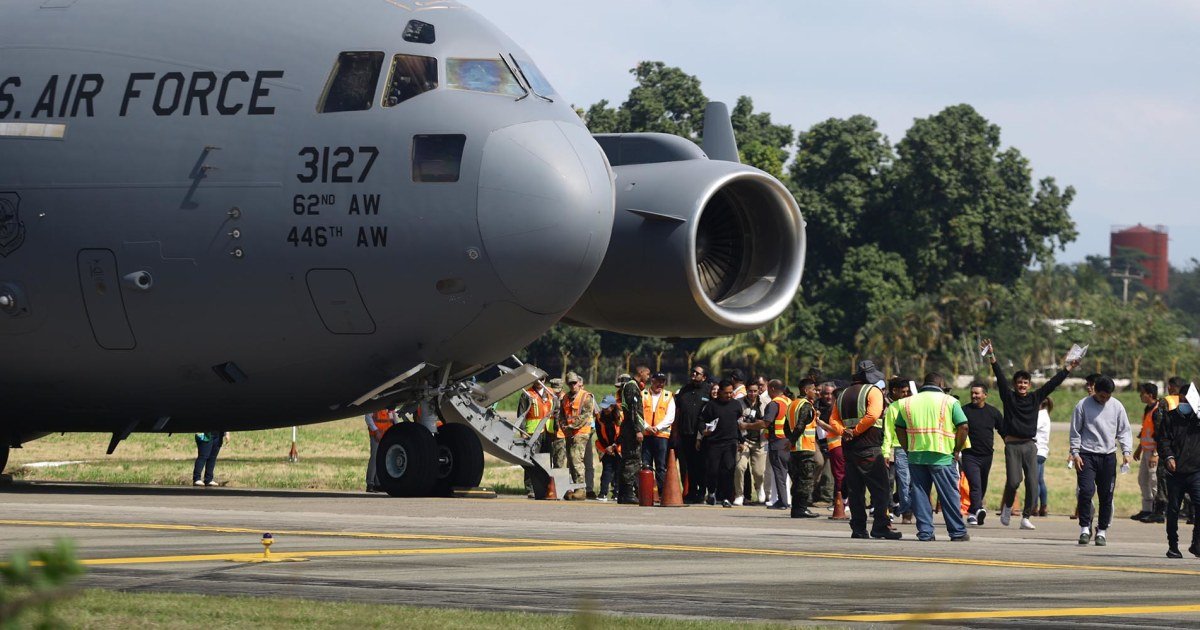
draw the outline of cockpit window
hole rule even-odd
[[[447,60],[447,86],[456,89],[514,96],[523,96],[527,93],[502,59],[474,59],[452,58]]]
[[[317,112],[324,113],[367,110],[371,108],[384,57],[383,52],[341,52],[331,72]]]
[[[435,58],[422,56],[408,55],[395,55],[391,67],[390,76],[384,96],[383,103],[384,107],[392,107],[426,92],[436,89],[438,84],[437,62]]]
[[[514,61],[518,64],[519,69],[533,89],[535,93],[546,96],[555,94],[554,89],[533,61],[526,57],[517,56],[513,56]]]

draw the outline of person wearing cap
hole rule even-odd
[[[618,388],[618,402],[621,406],[623,418],[620,439],[622,462],[621,481],[618,487],[618,504],[637,504],[637,476],[641,466],[641,444],[644,439],[645,425],[642,395],[650,376],[650,369],[644,365],[640,365],[635,368],[633,378],[622,383]]]
[[[1094,540],[1096,546],[1105,546],[1107,541],[1107,529],[1111,525],[1113,508],[1112,503],[1117,471],[1116,451],[1119,444],[1123,454],[1123,465],[1128,465],[1132,451],[1132,434],[1126,410],[1121,402],[1112,396],[1116,386],[1109,376],[1101,376],[1095,381],[1093,394],[1081,400],[1072,413],[1069,442],[1072,461],[1076,470],[1078,488],[1077,499],[1080,528],[1079,544],[1086,545],[1092,537],[1092,497],[1099,493],[1099,514]]]
[[[651,377],[649,388],[641,392],[645,428],[642,443],[642,466],[653,466],[659,497],[663,496],[663,485],[665,480],[667,456],[672,426],[675,420],[676,408],[673,394],[665,389],[666,375],[660,372]]]
[[[890,529],[887,511],[891,496],[887,471],[881,448],[883,440],[882,421],[884,395],[877,383],[883,383],[884,377],[871,360],[859,362],[850,386],[839,392],[829,423],[842,437],[846,460],[845,492],[849,503],[852,538],[900,539],[903,535]],[[866,494],[869,489],[871,500],[872,527],[868,534]]]
[[[968,435],[968,421],[958,400],[945,393],[946,381],[938,372],[925,375],[922,386],[916,394],[897,401],[892,405],[898,405],[894,423],[897,442],[905,446],[912,482],[912,505],[916,523],[918,541],[930,541],[935,539],[931,498],[931,490],[935,486],[942,503],[942,514],[951,541],[966,541],[970,539],[959,506],[959,472],[957,463]]]
[[[1194,383],[1181,386],[1176,395],[1176,406],[1166,411],[1160,411],[1156,435],[1156,446],[1160,462],[1160,471],[1167,485],[1166,530],[1169,548],[1166,557],[1175,559],[1182,558],[1178,548],[1178,521],[1183,499],[1188,496],[1193,506],[1200,505],[1200,417],[1193,405],[1197,400]],[[1188,552],[1200,558],[1200,527],[1194,527]]]
[[[562,396],[559,418],[561,427],[566,438],[567,452],[567,461],[573,484],[585,484],[585,460],[587,445],[591,438],[591,433],[596,411],[594,396],[584,388],[581,376],[571,371],[567,376],[568,391]],[[586,492],[582,487],[573,491],[573,498],[582,500],[586,497]]]
[[[618,495],[617,490],[621,464],[621,456],[620,435],[622,420],[621,406],[614,400],[610,402],[606,399],[601,405],[601,409],[596,426],[595,449],[600,454],[602,469],[600,484],[600,491],[597,499],[603,502],[608,501],[610,489],[614,498]]]
[[[784,441],[790,450],[788,455],[785,481],[776,483],[780,493],[786,493],[786,479],[791,478],[791,518],[814,518],[819,517],[809,507],[817,467],[816,462],[816,413],[813,404],[816,399],[817,386],[813,379],[805,378],[797,385],[802,395],[788,402],[784,420],[783,433]],[[776,438],[771,447],[777,448],[779,429],[777,421],[774,433]],[[780,479],[784,472],[776,470],[776,479]],[[773,460],[772,467],[778,466]]]
[[[541,381],[537,381],[522,391],[518,404],[517,413],[520,435],[525,439],[531,439],[537,430],[539,424],[548,423],[543,429],[548,431],[547,427],[551,427],[552,417],[551,413],[554,409],[554,396]],[[533,468],[525,466],[524,479],[525,487],[529,498],[534,498]]]
[[[702,453],[696,448],[696,439],[699,429],[698,417],[701,409],[710,399],[709,394],[711,387],[707,380],[707,372],[704,366],[694,365],[690,373],[690,380],[677,391],[675,396],[676,416],[672,431],[672,440],[675,444],[681,480],[685,485],[684,492],[685,503],[697,504],[703,502],[706,494],[705,473],[705,465]]]
[[[563,387],[563,380],[559,376],[549,380],[547,388],[552,400],[552,405],[544,432],[545,448],[551,454],[551,465],[555,468],[563,468],[567,467],[565,434],[559,420]]]

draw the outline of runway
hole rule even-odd
[[[992,627],[1067,622],[1083,626],[1192,627],[1200,616],[1200,559],[1166,560],[1163,527],[1122,520],[1112,526],[1107,547],[1076,545],[1077,526],[1063,516],[1038,519],[1036,532],[1002,527],[994,515],[964,543],[949,543],[943,527],[936,542],[918,543],[913,526],[899,526],[909,541],[850,540],[848,524],[823,519],[797,520],[761,507],[642,508],[592,502],[535,502],[523,498],[473,499],[398,499],[355,493],[26,483],[0,488],[0,555],[67,537],[75,541],[88,569],[81,585],[130,591],[183,592],[399,603],[424,606],[555,612],[597,610],[619,614],[798,622],[835,625],[915,622],[948,626]],[[274,535],[269,562],[264,562],[261,538],[266,531]]]

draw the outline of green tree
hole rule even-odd
[[[1006,285],[1018,279],[1031,263],[1051,264],[1054,250],[1075,239],[1077,232],[1067,210],[1075,192],[1071,186],[1061,191],[1052,177],[1041,179],[1035,192],[1029,163],[1016,148],[1000,149],[1000,128],[988,121],[966,104],[950,107],[929,118],[917,120],[897,146],[898,158],[891,174],[891,202],[879,206],[873,224],[883,230],[877,236],[890,250],[903,253],[920,291],[934,290],[942,280],[956,273],[979,276]]]
[[[848,345],[862,326],[896,308],[913,296],[913,287],[903,259],[899,254],[882,251],[875,243],[849,248],[835,282],[830,283],[816,299],[823,307],[822,319],[827,338],[835,343]]]
[[[24,614],[34,609],[41,612],[40,622],[36,627],[56,627],[60,625],[54,615],[54,605],[76,593],[68,583],[83,572],[83,568],[76,558],[73,546],[68,540],[58,540],[53,548],[30,551],[18,551],[13,553],[7,562],[0,563],[0,627],[7,628],[26,627],[19,624],[26,618]]]
[[[865,215],[879,204],[884,191],[884,182],[881,176],[890,166],[894,155],[887,139],[877,128],[876,122],[867,116],[858,115],[845,119],[829,119],[798,135],[796,155],[790,169],[790,182],[807,222],[806,296],[816,296],[842,268],[847,250],[866,241]]]
[[[787,162],[794,132],[791,126],[772,123],[770,114],[766,112],[753,112],[753,100],[748,96],[740,96],[731,113],[731,122],[740,151],[742,162],[760,169],[780,179],[783,179],[783,165]]]
[[[656,132],[666,133],[695,140],[699,138],[702,126],[704,110],[708,101],[702,92],[700,80],[676,67],[670,67],[659,61],[643,61],[630,71],[638,82],[620,108],[628,113],[629,128],[621,131]]]
[[[794,325],[785,314],[766,325],[757,329],[738,334],[710,339],[702,343],[697,352],[698,357],[711,363],[711,372],[717,375],[728,362],[745,361],[752,373],[757,373],[761,369],[775,369],[781,367],[786,354]]]

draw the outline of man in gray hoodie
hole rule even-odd
[[[1098,491],[1100,507],[1094,545],[1106,546],[1106,530],[1111,523],[1113,508],[1112,503],[1116,477],[1116,450],[1118,441],[1123,453],[1123,466],[1128,466],[1132,449],[1132,435],[1127,413],[1120,401],[1112,397],[1115,386],[1111,377],[1101,376],[1095,382],[1093,394],[1081,400],[1073,410],[1070,431],[1070,446],[1071,460],[1077,472],[1078,517],[1081,528],[1078,544],[1087,545],[1092,536],[1092,498]]]

